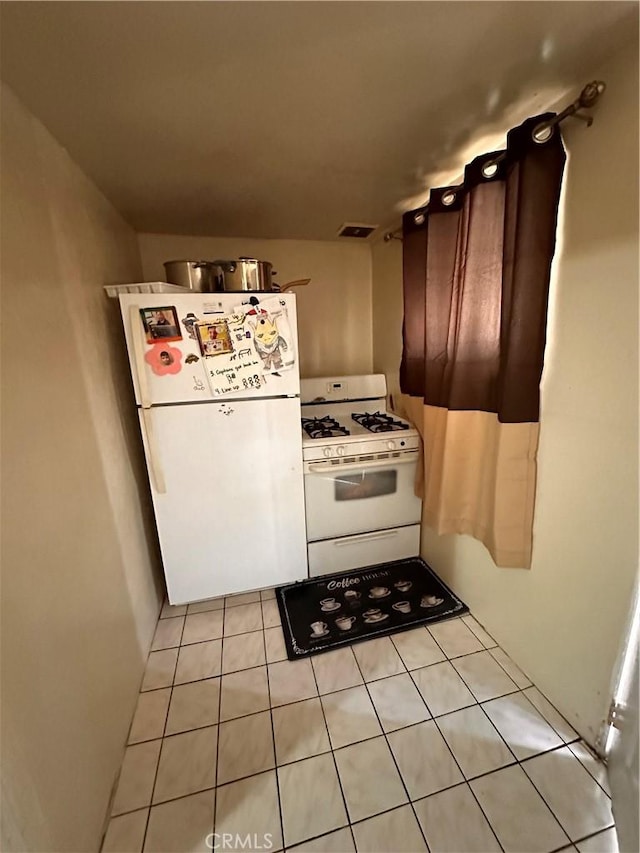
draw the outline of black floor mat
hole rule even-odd
[[[288,657],[292,660],[373,638],[467,613],[469,608],[455,596],[422,559],[412,558],[378,565],[339,574],[326,575],[277,588],[276,593]]]

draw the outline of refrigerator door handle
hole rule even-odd
[[[153,424],[153,412],[151,408],[141,408],[143,430],[145,433],[148,456],[147,460],[152,484],[158,494],[166,494],[166,484],[160,460],[158,445],[156,439]]]
[[[151,482],[157,493],[166,494],[166,484],[160,461],[158,447],[153,426],[153,418],[146,369],[144,361],[144,342],[140,320],[140,305],[131,305],[129,309],[129,319],[133,344],[135,368],[138,381],[142,419],[141,423],[145,434],[148,457],[148,466],[151,477]]]
[[[131,305],[129,308],[129,320],[133,344],[135,367],[140,397],[140,403],[144,411],[151,407],[151,403],[147,378],[147,374],[144,359],[144,346],[145,342],[142,335],[142,329],[140,321],[140,305]]]

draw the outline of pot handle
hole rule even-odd
[[[210,263],[214,265],[220,267],[226,272],[234,273],[236,269],[236,262],[227,260],[216,260]]]
[[[285,284],[280,287],[280,292],[283,293],[291,288],[301,286],[305,286],[309,284],[312,279],[309,278],[305,279],[294,280],[289,282]]]

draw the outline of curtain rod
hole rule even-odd
[[[571,117],[584,121],[588,128],[593,122],[593,116],[581,114],[580,110],[592,108],[606,89],[606,84],[602,81],[592,81],[584,86],[578,98],[570,104],[553,118],[536,126],[532,132],[532,138],[539,143],[544,143],[552,136],[554,127],[566,118]],[[402,240],[402,226],[394,230],[386,232],[383,239],[386,243],[394,239]],[[492,167],[507,157],[506,150],[484,165],[483,169]]]

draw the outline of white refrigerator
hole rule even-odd
[[[124,295],[119,297],[169,599],[175,605],[307,578],[307,565],[295,295],[272,293],[169,293]]]

